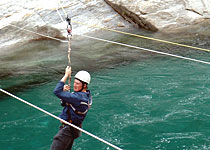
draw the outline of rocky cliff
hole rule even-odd
[[[77,35],[92,32],[99,29],[89,27],[89,25],[96,25],[101,27],[114,28],[122,28],[132,26],[127,22],[108,5],[104,1],[94,0],[61,0],[59,4],[59,0],[19,0],[15,1],[9,0],[0,0],[0,34],[1,32],[0,41],[0,47],[10,45],[19,42],[33,39],[37,39],[44,38],[37,35],[26,31],[22,31],[14,26],[10,26],[10,24],[36,32],[63,39],[67,36],[66,27],[67,23],[62,21],[59,15],[59,12],[64,20],[66,16],[65,11],[72,19],[73,35]],[[62,8],[64,8],[64,12]]]
[[[200,23],[206,20],[210,20],[210,1],[208,0],[105,0],[110,6],[124,18],[131,23],[143,28],[155,31],[159,30],[164,31],[171,31],[171,30],[184,27]]]
[[[34,39],[40,39],[41,37],[35,34],[20,30],[10,25],[12,24],[36,32],[59,38],[66,38],[66,22],[61,21],[59,14],[59,12],[64,19],[66,15],[62,8],[63,7],[64,9],[72,19],[73,23],[73,35],[82,34],[92,32],[99,29],[90,27],[90,25],[96,25],[101,27],[114,28],[122,28],[131,27],[133,23],[136,27],[142,27],[149,30],[156,31],[166,31],[166,32],[200,23],[206,20],[210,20],[210,0],[143,0],[92,0],[59,0],[49,0],[51,1],[43,0],[19,0],[15,1],[9,0],[0,0],[0,31],[1,35],[0,40],[0,47],[10,45],[22,41]]]

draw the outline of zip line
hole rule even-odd
[[[83,129],[76,126],[75,125],[68,122],[56,116],[51,113],[50,113],[47,111],[35,105],[28,102],[27,101],[20,98],[0,88],[0,91],[20,101],[40,111],[60,121],[64,122],[64,123],[69,125],[75,128],[88,135],[108,145],[118,150],[122,150],[122,149],[106,141],[101,138],[96,136],[89,132]]]

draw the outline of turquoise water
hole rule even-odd
[[[93,104],[83,124],[84,129],[126,150],[151,150],[155,149],[166,150],[184,149],[185,150],[205,150],[210,149],[210,79],[210,69],[209,65],[202,64],[155,54],[145,53],[117,46],[111,49],[108,45],[103,45],[95,41],[91,47],[97,47],[87,52],[79,48],[73,54],[73,69],[75,65],[75,69],[73,74],[78,70],[87,66],[92,76],[92,80],[89,87],[93,95]],[[60,122],[10,97],[1,94],[0,107],[0,127],[1,131],[0,138],[0,150],[48,150],[51,144],[53,137],[57,132]],[[29,59],[34,65],[30,71],[27,67],[32,64],[15,64],[23,69],[17,69],[17,74],[11,71],[15,75],[5,74],[1,76],[1,88],[6,88],[16,95],[56,115],[60,113],[62,108],[58,99],[52,93],[58,80],[61,78],[66,64],[58,65],[65,59],[66,53],[64,52],[58,57],[54,50],[45,52],[43,50],[39,62]],[[81,137],[75,141],[73,149],[82,150],[107,150],[112,148],[83,133]],[[179,49],[176,52],[181,54],[208,61],[209,53],[204,53],[192,50],[184,52]],[[128,39],[135,44],[140,40],[134,39]],[[98,47],[103,48],[104,51],[97,52]],[[43,44],[39,41],[33,48]],[[62,48],[65,46],[54,44],[58,48]],[[79,54],[83,55],[82,59],[78,60]],[[81,63],[87,60],[91,61],[86,64]],[[44,57],[49,53],[51,57]],[[94,55],[88,55],[84,57],[88,53]],[[117,40],[123,41],[123,38]],[[6,61],[4,57],[4,65]]]
[[[156,58],[141,62],[135,62],[128,65],[118,67],[114,69],[106,69],[92,73],[92,82],[89,88],[92,90],[94,102],[83,125],[84,129],[115,144],[124,149],[209,149],[210,127],[210,112],[209,108],[210,90],[210,73],[209,66],[205,65],[187,62],[181,60],[160,58]],[[57,130],[59,122],[40,112],[12,98],[6,98],[0,101],[1,111],[1,121],[0,125],[1,131],[0,144],[2,150],[25,149],[49,149],[53,137]],[[19,96],[38,106],[58,115],[61,109],[59,105],[59,100],[51,93],[56,84],[56,80],[54,82],[36,87],[17,94]],[[108,149],[107,146],[84,134],[75,143],[75,149]]]

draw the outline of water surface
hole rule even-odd
[[[90,86],[93,96],[93,104],[83,125],[84,129],[126,150],[153,149],[167,149],[206,150],[210,148],[210,113],[209,109],[210,103],[210,72],[209,65],[202,64],[152,53],[95,41],[88,39],[74,41],[72,47],[72,61],[73,75],[77,70],[86,69],[92,74],[92,80]],[[52,41],[45,40],[43,41],[35,41],[25,44],[25,46],[19,45],[16,49],[12,48],[0,55],[1,88],[5,89],[30,102],[56,115],[58,115],[62,109],[57,98],[51,93],[62,76],[67,62],[67,45]],[[49,149],[53,137],[56,133],[60,122],[10,97],[0,94],[0,116],[1,120],[0,125],[1,132],[0,139],[1,150],[31,149],[36,150],[44,150]],[[145,40],[127,36],[102,32],[96,36],[133,45],[145,47],[181,55],[202,60],[209,61],[209,53]],[[80,138],[75,141],[73,149],[81,150],[98,149],[113,149],[87,135],[83,134]],[[199,46],[210,49],[208,40],[202,42]],[[197,37],[193,37],[184,43],[195,45],[191,41],[199,41]],[[154,36],[154,34],[147,32],[142,32],[146,35]],[[183,41],[178,37],[173,37],[174,40]],[[161,37],[166,38],[169,34]]]

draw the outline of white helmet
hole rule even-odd
[[[81,80],[81,81],[86,83],[89,84],[91,79],[91,78],[90,74],[86,71],[83,70],[78,72],[77,73],[75,76],[75,78]]]

